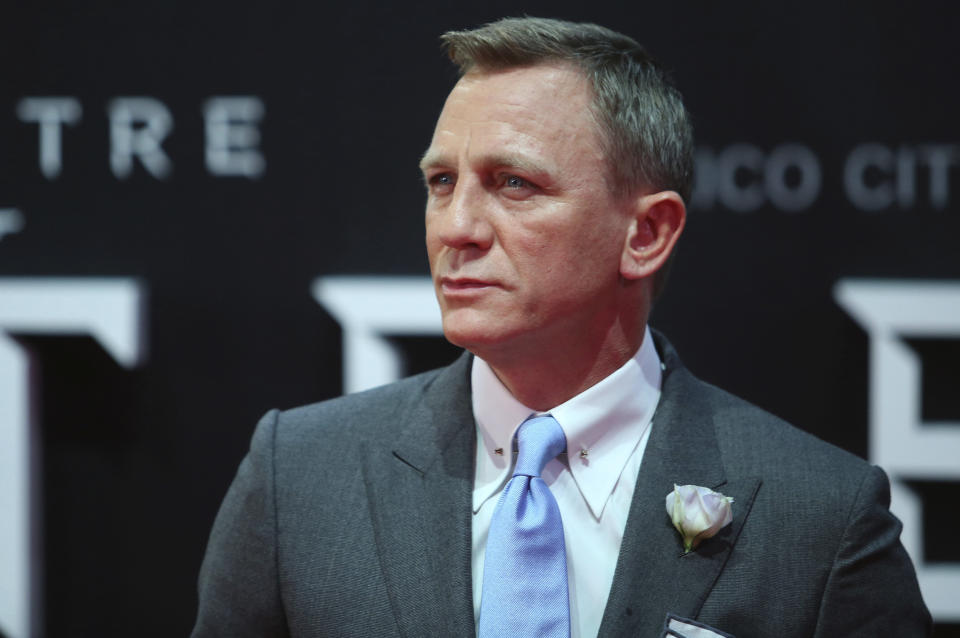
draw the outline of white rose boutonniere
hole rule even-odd
[[[675,485],[674,490],[666,496],[666,511],[683,539],[685,551],[689,552],[696,548],[700,542],[713,536],[732,521],[731,498],[702,486],[688,485],[679,486]]]

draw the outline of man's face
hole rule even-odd
[[[630,217],[610,190],[611,172],[602,152],[597,129],[589,113],[590,88],[581,73],[566,66],[541,65],[491,73],[469,73],[458,82],[446,101],[422,165],[429,192],[426,210],[426,241],[432,275],[443,317],[443,330],[449,340],[486,358],[499,354],[528,355],[544,348],[561,348],[571,340],[594,337],[609,329],[621,293],[619,266]]]

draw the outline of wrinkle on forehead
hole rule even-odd
[[[565,103],[589,110],[590,90],[588,82],[579,71],[567,66],[538,65],[493,72],[472,72],[462,77],[450,94],[448,102],[455,106],[458,101],[469,102],[474,105],[488,108],[491,115],[510,116],[540,124],[544,115],[541,111],[531,109],[531,103],[546,99],[550,103]],[[508,92],[502,90],[505,86],[510,88]]]
[[[498,71],[473,71],[462,77],[449,95],[437,124],[431,146],[425,154],[421,168],[436,165],[452,166],[461,157],[488,164],[495,157],[514,157],[516,162],[528,158],[546,170],[556,170],[558,166],[569,163],[575,155],[583,158],[585,154],[598,163],[604,160],[597,129],[589,108],[591,97],[589,83],[580,71],[569,65],[538,65]]]
[[[577,94],[588,99],[592,95],[588,80],[580,70],[572,64],[554,63],[543,63],[534,65],[515,67],[499,70],[473,70],[462,76],[456,85],[469,90],[479,83],[491,80],[504,80],[509,82],[516,78],[532,78],[536,75],[536,81],[531,81],[525,86],[539,92],[552,88],[552,96],[558,96],[564,94]],[[524,87],[522,83],[519,87],[514,87],[517,93],[523,92]]]

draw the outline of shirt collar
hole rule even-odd
[[[630,456],[649,426],[660,395],[661,363],[648,328],[641,346],[631,359],[603,380],[548,412],[560,423],[567,439],[569,468],[580,491],[594,516],[599,518]],[[478,451],[472,510],[477,512],[486,500],[493,496],[507,479],[513,461],[512,444],[515,431],[522,422],[536,411],[525,406],[515,398],[496,376],[487,363],[475,356],[471,372],[473,412],[478,426]]]

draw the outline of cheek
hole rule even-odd
[[[428,255],[431,262],[436,254],[440,249],[441,245],[434,226],[431,222],[430,216],[428,216],[425,223],[425,243]]]
[[[528,280],[545,282],[549,280],[555,287],[565,282],[572,283],[595,275],[597,270],[602,269],[601,262],[609,261],[602,252],[611,253],[603,248],[604,243],[595,230],[575,223],[562,226],[554,225],[542,228],[526,229],[526,232],[514,234],[510,237],[503,237],[503,247],[515,267],[526,274]]]
[[[441,268],[441,249],[438,244],[432,243],[428,239],[427,246],[427,257],[428,265],[431,276],[432,279],[436,279]]]

